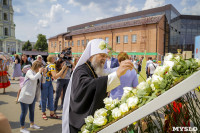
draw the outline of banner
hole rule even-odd
[[[194,54],[194,58],[196,58],[200,59],[200,36],[196,36],[195,39],[195,45]]]

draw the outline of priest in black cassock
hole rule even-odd
[[[128,60],[121,62],[119,68],[110,69],[106,70],[104,68],[104,64],[106,60],[107,56],[107,49],[104,40],[100,39],[94,39],[89,42],[74,71],[71,77],[67,90],[65,97],[63,110],[62,125],[62,133],[76,133],[80,130],[84,123],[84,118],[90,115],[94,115],[94,112],[98,109],[104,107],[103,99],[106,98],[108,92],[120,85],[120,77],[125,74],[127,70],[132,70],[133,66],[132,62]]]

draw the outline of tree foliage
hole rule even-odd
[[[22,48],[22,50],[29,51],[33,50],[32,49],[32,45],[28,39],[27,43],[26,41]]]
[[[45,35],[40,34],[39,33],[37,37],[38,39],[34,47],[34,49],[38,50],[39,51],[43,51],[48,50],[48,45],[47,40]]]

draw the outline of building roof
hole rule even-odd
[[[48,38],[48,40],[58,38],[58,36],[63,36],[69,33],[70,32],[63,32],[65,33],[61,33],[55,36]]]
[[[103,19],[90,22],[81,24],[79,25],[72,26],[67,28],[67,31],[71,31],[84,28],[85,27],[86,27],[98,24],[105,23],[109,22],[114,21],[125,19],[131,18],[134,17],[141,16],[145,17],[145,15],[149,14],[153,14],[158,12],[162,12],[167,10],[171,10],[170,9],[174,11],[175,13],[180,15],[180,14],[174,6],[170,4],[160,7],[144,10],[136,12],[125,14],[117,16],[107,18]]]
[[[156,16],[146,17],[138,19],[131,20],[120,22],[109,24],[98,26],[92,27],[85,29],[81,29],[73,31],[66,35],[65,36],[65,37],[69,37],[69,36],[81,34],[95,32],[107,30],[122,28],[136,26],[146,24],[144,25],[149,24],[154,24],[159,22],[164,15],[158,15]]]
[[[23,54],[30,55],[40,55],[47,56],[48,54],[48,52],[36,51],[22,51]]]
[[[200,20],[200,16],[194,15],[181,15],[171,20],[171,22],[178,21],[176,20],[183,19],[196,20]]]

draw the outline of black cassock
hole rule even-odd
[[[108,76],[98,77],[94,71],[89,61],[79,66],[75,69],[73,76],[71,92],[70,101],[69,119],[70,127],[70,132],[72,133],[77,132],[78,129],[79,131],[85,122],[84,119],[85,118],[90,115],[94,115],[94,112],[98,109],[104,107],[103,99],[107,96],[107,91],[106,93],[107,88],[107,84]]]

